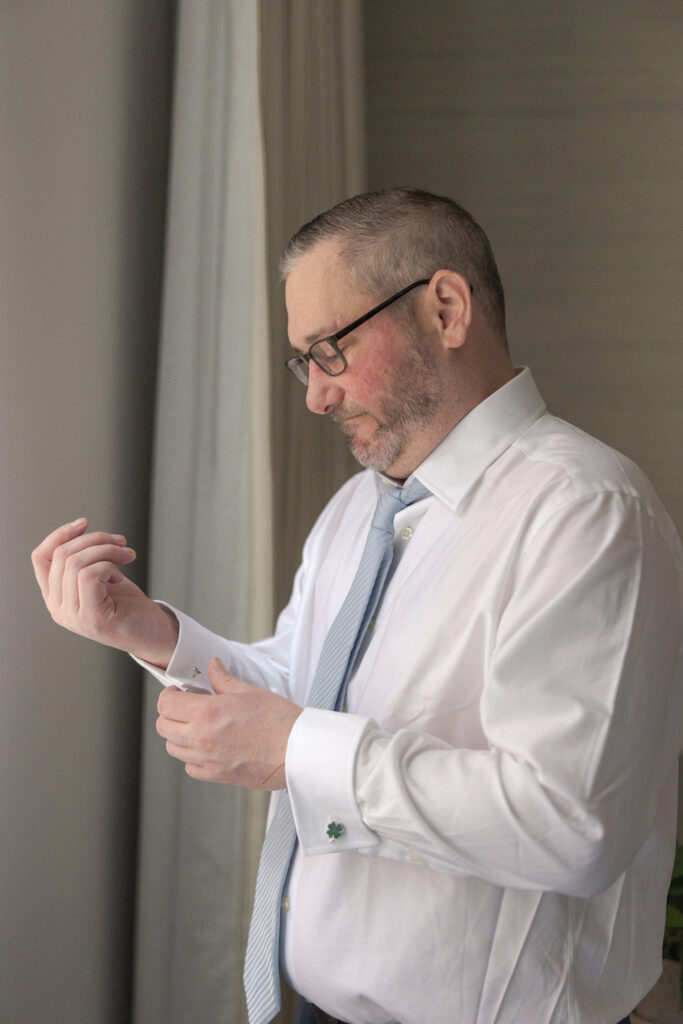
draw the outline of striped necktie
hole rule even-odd
[[[377,607],[393,557],[393,522],[397,512],[430,493],[419,481],[413,480],[409,486],[402,488],[394,487],[380,496],[357,571],[349,591],[325,639],[306,705],[330,710],[343,708],[347,685],[367,627]],[[254,905],[247,947],[244,975],[249,1024],[268,1024],[280,1008],[279,954],[280,903],[282,891],[296,843],[296,831],[288,793],[285,789],[280,794],[276,811],[264,841],[257,878]]]

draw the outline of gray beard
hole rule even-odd
[[[445,387],[443,379],[432,356],[417,343],[410,347],[399,365],[392,367],[389,382],[389,393],[375,419],[378,425],[372,436],[366,441],[357,441],[352,432],[347,433],[348,448],[362,467],[384,472],[397,461],[409,445],[416,432],[431,422],[441,406]],[[344,430],[343,420],[340,427]]]

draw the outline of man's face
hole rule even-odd
[[[417,327],[406,327],[386,310],[367,322],[339,342],[349,366],[340,376],[330,377],[310,360],[307,403],[311,411],[327,415],[339,424],[347,439],[351,452],[361,465],[401,478],[410,474],[420,460],[413,453],[422,450],[421,440],[424,430],[435,418],[443,401],[444,386],[438,350],[419,337]],[[313,342],[333,334],[387,297],[364,294],[350,281],[337,257],[336,245],[332,241],[319,244],[303,256],[289,275],[286,288],[290,341],[295,350],[306,353]]]

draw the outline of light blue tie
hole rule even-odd
[[[367,627],[377,607],[393,556],[393,524],[395,513],[430,493],[415,479],[407,488],[393,487],[379,499],[358,568],[350,589],[325,639],[306,705],[330,710],[343,708],[347,684]],[[268,1024],[280,1009],[280,992],[278,967],[281,894],[296,842],[296,831],[289,796],[286,790],[280,793],[277,809],[264,840],[257,877],[254,906],[247,947],[244,975],[249,1024]]]

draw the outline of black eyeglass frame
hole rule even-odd
[[[308,385],[309,365],[311,358],[323,372],[332,377],[339,376],[348,368],[348,364],[343,353],[338,347],[338,342],[343,338],[403,296],[418,286],[429,284],[431,279],[427,278],[413,282],[362,316],[329,337],[320,339],[312,344],[307,353],[299,353],[286,360],[285,365],[301,383]],[[333,350],[333,354],[341,360],[342,365],[340,369],[335,371],[324,365],[322,361],[324,357],[317,358],[316,350],[320,345],[330,345]]]

